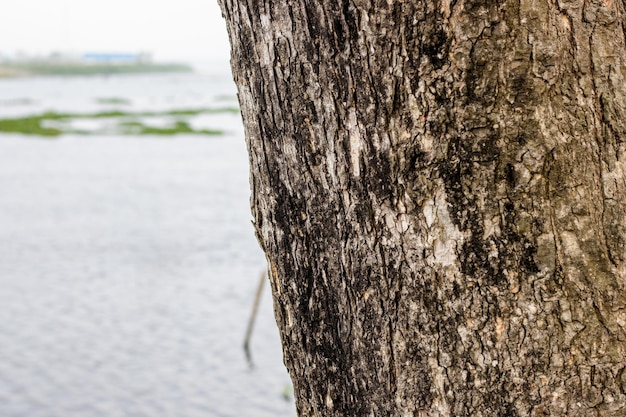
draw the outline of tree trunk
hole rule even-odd
[[[276,317],[283,342],[285,363],[292,377],[299,416],[538,416],[626,416],[626,0],[385,1],[341,0],[220,0],[230,33],[233,71],[238,88],[251,164],[252,205],[257,236],[268,258]]]

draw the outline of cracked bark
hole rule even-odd
[[[292,377],[299,416],[625,416],[626,412],[626,6],[625,0],[396,1],[330,0],[306,1],[220,0],[232,44],[232,69],[238,88],[250,157],[253,214],[258,239],[267,256],[276,315],[284,347],[284,361]]]

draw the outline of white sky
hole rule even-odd
[[[229,56],[228,38],[217,0],[3,0],[0,17],[0,53],[14,54],[18,51],[29,53],[48,53],[52,51],[71,52],[152,52],[156,60],[183,60],[196,62],[200,61],[227,60]]]

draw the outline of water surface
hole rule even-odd
[[[239,116],[230,114],[205,115],[197,122],[229,132],[221,137],[178,136],[174,137],[63,136],[57,140],[0,134],[0,417],[260,416],[295,416],[294,405],[283,397],[290,384],[284,368],[268,290],[264,295],[252,344],[256,367],[250,370],[240,346],[264,259],[254,238],[250,220],[247,158]],[[131,103],[125,107],[143,111],[210,105],[232,99],[235,93],[227,75],[180,74],[100,78],[0,80],[0,117],[29,114],[44,110],[67,111],[98,111],[112,106],[97,100],[101,97],[118,97]]]

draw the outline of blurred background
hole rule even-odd
[[[242,344],[264,259],[254,237],[249,206],[248,164],[235,87],[230,77],[228,37],[216,0],[179,0],[173,3],[142,0],[24,0],[4,4],[0,18],[0,417],[78,417],[295,416],[290,380],[284,368],[268,285],[263,293],[251,345],[254,367],[247,362]]]

